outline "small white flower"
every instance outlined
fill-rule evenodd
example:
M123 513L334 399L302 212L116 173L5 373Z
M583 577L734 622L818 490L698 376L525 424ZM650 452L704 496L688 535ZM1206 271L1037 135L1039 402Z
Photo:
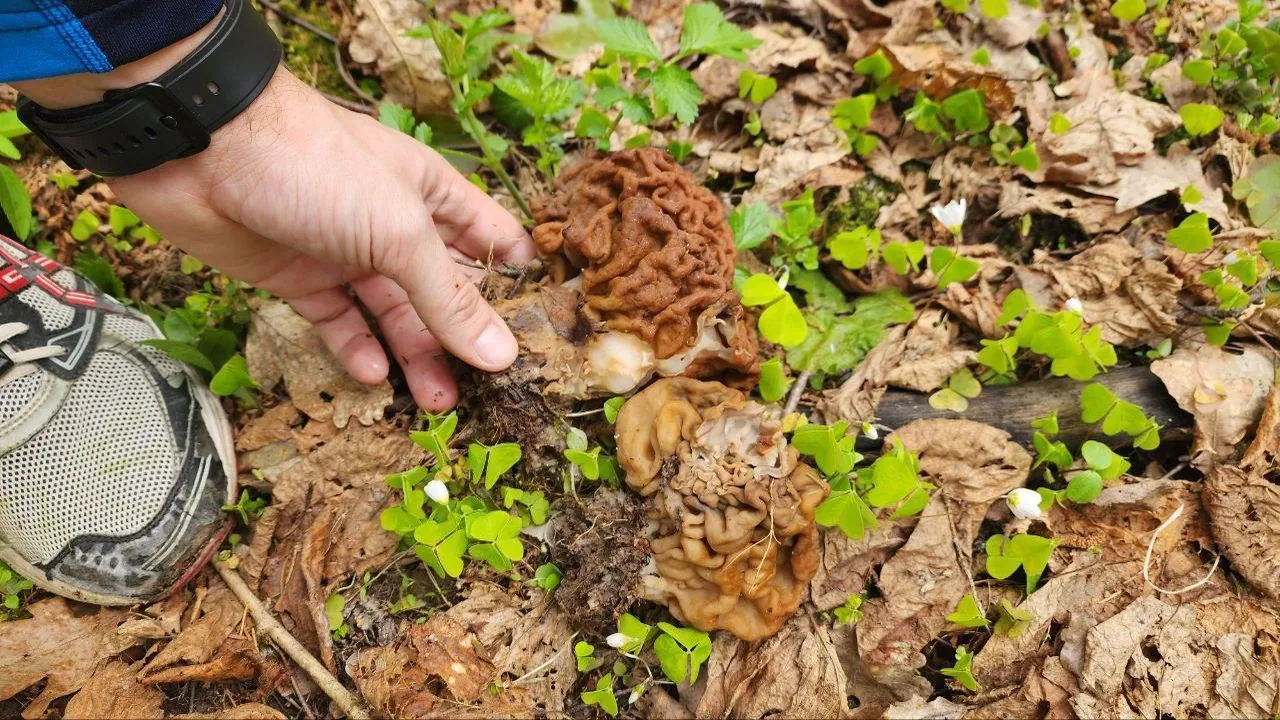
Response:
M1223 262L1226 265L1231 265L1237 263L1241 259L1239 253L1236 251L1232 251L1224 257Z
M879 437L878 429L872 423L864 422L862 425L862 432L865 437L871 440L877 440Z
M426 484L425 489L425 493L430 500L439 504L444 504L448 502L450 496L449 491L445 483L438 479L433 479Z
M1077 314L1083 314L1084 308L1083 304L1079 298L1073 296L1066 301L1065 304L1066 309Z
M643 688L643 684L632 689L631 693L629 695L628 700L628 704L634 704L641 696L641 692Z
M1034 490L1026 488L1016 488L1010 492L1006 498L1007 503L1010 509L1016 517L1026 519L1035 519L1041 517L1042 513L1040 508L1041 496Z
M606 643L611 647L615 649L620 649L630 641L629 637L623 633L619 632L615 632L606 638Z
M949 202L945 206L933 205L930 209L931 214L945 227L955 235L960 235L967 208L967 201L962 198Z

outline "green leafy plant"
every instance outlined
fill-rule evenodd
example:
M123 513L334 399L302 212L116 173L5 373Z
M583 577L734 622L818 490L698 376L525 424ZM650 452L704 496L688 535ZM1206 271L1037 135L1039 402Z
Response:
M787 350L788 364L794 369L807 370L817 377L835 374L856 366L866 354L882 340L890 326L910 321L915 315L915 308L909 300L894 290L883 290L876 293L857 297L851 309L842 297L839 303L819 301L812 293L808 294L804 319L808 327L805 339L798 345Z
M590 643L583 641L578 641L574 647L574 653L576 661L576 667L579 672L588 672L602 665L603 661L596 658L594 654L595 650L594 646Z
M804 341L808 334L808 326L794 299L777 280L766 274L758 273L749 277L743 285L742 292L742 302L747 307L764 307L757 324L761 335L767 340L785 347L797 346Z
M523 112L518 117L523 143L538 151L537 167L546 175L554 175L560 161L564 156L563 146L566 136L562 124L582 103L588 91L581 80L558 75L554 64L518 50L512 52L513 63L506 73L494 80L495 88L514 101Z
M929 257L929 263L930 269L937 278L937 286L939 291L952 283L962 283L972 278L980 268L979 263L973 259L960 256L951 248L940 246L934 248Z
M950 667L941 669L942 674L955 680L968 690L976 692L980 689L980 685L973 676L971 668L974 655L968 651L967 647L962 645L957 648L954 664Z
M253 496L248 489L242 489L237 503L222 506L223 512L233 512L238 514L243 524L247 526L262 516L267 504L267 499Z
M777 402L785 395L791 383L787 378L780 358L774 357L760 364L760 375L758 390L762 399L767 402Z
M33 219L31 198L22 180L8 167L0 164L0 213L15 231L16 239L24 241L31 237L33 229ZM16 111L0 112L0 158L11 160L19 160L22 154L12 140L28 135L29 131L18 119Z
M513 18L504 11L493 8L471 18L457 13L450 16L457 29L438 19L429 18L426 24L410 30L407 34L411 37L429 37L441 53L440 66L452 90L451 106L462 128L479 146L480 156L463 155L482 164L497 177L513 198L526 218L532 219L532 212L526 200L503 165L503 160L508 148L508 141L488 129L477 116L476 107L493 94L494 84L482 78L492 64L494 51L501 46L522 41L520 37L496 31L512 22ZM446 154L458 154L456 150Z
M1222 110L1215 106L1197 103L1187 103L1178 110L1184 127L1189 135L1193 137L1200 137L1216 130L1223 122L1225 115Z
M22 604L22 594L34 588L32 582L18 575L4 563L0 561L0 619L8 619L14 617L21 608Z
M985 547L987 555L986 562L986 570L991 577L1002 580L1009 577L1021 567L1026 579L1026 593L1032 594L1047 566L1053 551L1059 544L1059 540L1026 534L1019 534L1010 538L1003 535L994 535L987 540Z
M739 76L738 83L739 89L738 98L747 99L757 106L763 103L775 94L778 86L776 79L765 75L761 75L749 69L744 69Z
M966 628L988 627L990 623L971 592L962 597L954 611L946 617L947 621Z
M1006 598L1002 598L997 605L997 611L998 615L996 623L993 629L996 634L1006 636L1012 639L1020 636L1029 628L1033 618L1029 612L1016 607Z
M978 397L983 387L966 366L955 372L949 377L945 386L930 396L929 404L936 409L949 410L959 413L965 412L968 408L969 400Z
M879 139L867 131L871 121L871 114L877 102L876 95L868 93L840 101L831 110L832 123L839 130L844 132L852 150L859 156L867 156L879 145Z
M469 444L467 456L467 465L471 472L472 482L477 483L483 481L485 489L491 489L502 476L520 461L523 452L517 443L505 443L489 446L477 442Z
M710 2L687 4L677 54L665 60L644 24L631 17L602 19L596 25L596 31L607 52L600 66L585 78L594 89L591 100L575 130L576 136L595 139L603 149L609 149L609 139L623 117L641 126L667 116L674 116L678 122L687 125L696 120L703 97L701 90L683 63L688 59L701 56L719 56L738 61L746 59L745 51L756 47L761 41L725 19L720 9ZM624 64L629 66L636 83L628 88L622 81ZM618 108L611 118L602 108Z
M844 420L831 425L806 424L799 427L792 434L791 443L799 453L813 457L818 467L825 475L832 476L849 473L862 457L854 449L855 438L849 431L849 423Z
M533 578L528 582L531 586L539 588L549 594L553 593L560 584L563 578L563 574L559 567L551 563L545 563L537 568Z
M855 625L863 618L863 611L861 607L864 601L862 595L850 595L842 605L837 607L832 610L837 622L842 625Z
M1159 447L1159 425L1151 418L1145 415L1140 408L1132 403L1118 399L1109 388L1099 383L1091 383L1082 389L1080 397L1081 417L1084 422L1093 424L1101 422L1101 430L1108 435L1126 434L1132 436L1134 447L1146 450L1153 450Z
M331 636L334 641L340 640L348 634L350 629L344 620L345 600L342 594L335 592L328 597L324 604L325 614Z
M687 682L690 686L697 682L699 670L711 655L711 639L707 633L691 628L678 627L661 621L658 626L662 633L654 639L653 648L664 674L673 682L678 684Z
M594 690L583 692L580 699L588 706L596 706L611 717L616 717L618 713L617 701L613 690L614 676L611 672L600 678L597 682Z

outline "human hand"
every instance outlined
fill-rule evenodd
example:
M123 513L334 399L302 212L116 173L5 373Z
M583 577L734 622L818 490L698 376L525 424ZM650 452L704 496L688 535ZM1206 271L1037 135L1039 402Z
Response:
M359 300L375 318L420 407L441 411L457 403L457 389L443 351L486 371L506 368L518 354L515 339L474 285L478 273L453 262L460 255L482 263L525 262L534 256L533 246L519 222L430 148L363 115L339 108L280 68L265 92L240 116L214 134L211 146L201 153L140 174L109 181L119 198L176 245L226 274L281 297L310 322L353 377L369 384L385 379L389 361L355 301Z

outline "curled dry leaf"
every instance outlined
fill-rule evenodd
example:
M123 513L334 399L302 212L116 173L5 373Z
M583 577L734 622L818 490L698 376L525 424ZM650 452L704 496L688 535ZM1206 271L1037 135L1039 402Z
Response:
M695 715L702 718L765 718L840 718L848 716L846 693L847 679L827 630L801 614L792 618L777 634L758 643L748 643L726 634L717 635L706 669L706 689L698 700Z
M368 386L350 377L324 344L315 328L282 301L265 301L258 306L252 319L245 353L250 375L264 388L271 388L282 379L293 404L312 419L323 422L331 420L337 427L344 428L352 418L368 426L380 418L392 399L392 389L387 381Z
M693 73L694 79L703 91L705 102L713 103L737 97L739 93L738 76L746 68L760 75L773 77L782 69L789 71L812 68L825 73L836 69L825 43L818 38L807 35L801 28L785 23L758 24L747 31L762 43L748 52L745 63L718 56L705 59Z
M1076 298L1082 302L1084 319L1090 324L1101 326L1103 339L1111 343L1132 347L1147 345L1154 346L1177 331L1177 320L1174 315L1182 283L1162 263L1144 258L1142 253L1120 238L1112 236L1065 261L1057 261L1040 252L1033 265L1015 267L1015 272L1023 288L1038 306L1052 310L1060 309L1069 298Z
M1264 354L1247 347L1238 354L1230 353L1218 347L1204 345L1194 348L1179 346L1171 356L1152 363L1151 369L1164 383L1169 393L1182 408L1195 417L1195 442L1192 449L1192 464L1205 471L1229 461L1237 454L1239 444L1261 416L1269 392L1275 384L1276 368Z
M1003 74L987 67L976 65L958 54L948 54L941 44L933 43L905 45L886 44L881 48L893 66L891 78L903 88L922 91L932 99L939 101L959 90L972 88L982 92L987 108L999 118L1013 110L1014 94Z
M1164 105L1110 88L1094 87L1084 100L1065 109L1064 113L1071 122L1071 128L1062 134L1044 133L1038 143L1045 165L1045 178L1052 182L1109 185L1120 180L1119 166L1136 165L1155 151L1155 138L1181 126L1179 116Z
M109 660L138 642L135 637L118 633L116 628L129 616L125 610L101 608L91 614L79 614L62 598L54 597L26 606L32 618L0 623L0 655L6 671L0 673L0 701L6 700L40 682L47 680L39 694L26 703L21 716L30 720L43 717L50 703L63 696L77 691Z
M923 512L907 543L882 567L877 584L882 596L863 603L864 617L856 627L859 659L869 678L881 686L893 697L903 701L914 695L930 696L930 683L916 672L926 661L921 651L946 625L945 617L970 588L967 566L971 563L971 532L967 538L956 538L944 496L935 495Z
M918 454L921 472L949 498L970 504L987 505L1024 483L1030 470L1032 458L1024 448L1011 440L1009 433L989 425L961 419L930 419L914 421L896 430L888 439Z
M860 594L870 584L879 568L906 542L917 519L912 517L880 521L860 539L855 540L840 532L823 532L820 537L821 557L817 571L810 585L810 601L818 611L828 611L843 604L850 595Z
M997 217L1011 219L1027 214L1045 214L1076 221L1087 233L1119 232L1137 213L1132 210L1117 212L1114 203L1104 198L1079 194L1051 185L1029 187L1016 183L1006 183L1001 188Z
M1280 659L1274 639L1280 631L1275 615L1250 601L1228 594L1210 601L1173 604L1149 595L1140 598L1123 611L1087 630L1078 678L1082 691L1070 700L1080 717L1184 717L1201 714L1210 717L1271 717L1276 699L1275 665Z
M426 6L413 0L356 0L348 50L352 61L376 68L387 94L387 99L410 108L418 114L440 113L447 111L452 92L442 70L440 53L431 39L407 37L406 32L425 23L431 13Z
M1275 483L1277 462L1280 458L1280 392L1272 388L1254 441L1239 466L1219 465L1209 470L1203 492L1203 500L1211 521L1213 534L1234 570L1242 576L1254 587L1273 599L1280 600L1280 486Z
M138 682L138 670L118 661L111 661L95 673L66 705L63 716L66 720L157 720L164 717L163 704L166 697L158 688Z
M1165 156L1155 153L1143 156L1138 164L1116 166L1117 181L1109 184L1097 184L1091 179L1078 185L1081 189L1096 195L1115 198L1114 213L1125 213L1166 194L1180 195L1187 187L1195 187L1203 196L1198 202L1187 207L1191 210L1203 212L1226 229L1241 227L1240 221L1230 213L1225 203L1222 189L1207 180L1201 166L1201 158L1193 153L1183 144L1172 146Z
M956 345L959 330L941 310L932 309L921 312L905 336L901 355L898 364L890 370L885 379L888 385L923 392L929 392L943 385L952 374L976 360L976 352Z

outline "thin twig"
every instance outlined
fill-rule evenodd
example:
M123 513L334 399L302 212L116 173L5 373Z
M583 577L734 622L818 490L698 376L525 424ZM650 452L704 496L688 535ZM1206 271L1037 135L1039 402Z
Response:
M253 617L258 629L265 634L315 682L350 720L370 720L371 716L363 701L345 687L276 619L235 570L231 569L221 561L215 561L213 565L223 580Z
M1207 574L1201 580L1176 590L1170 590L1162 588L1154 583L1150 578L1150 566L1155 544L1160 534L1176 520L1183 513L1184 506L1180 501L1178 506L1174 512L1156 528L1152 535L1145 554L1142 572L1145 583L1160 594L1176 595L1185 593L1195 589L1209 582L1216 571L1220 562L1221 554L1216 555L1212 566Z
M517 266L509 265L498 266L486 265L470 260L454 257L454 263L468 268L497 273L502 276L515 279L521 277L523 270Z
M334 60L336 68L344 82L354 94L372 105L379 105L379 100L366 92L355 79L347 66L340 47L342 46L335 44L334 51Z
M788 415L794 412L797 408L805 387L808 383L811 375L811 371L805 370L800 373L795 382L792 388L784 409L784 415Z
M262 5L285 20L309 31L318 37L336 45L338 41L337 37L312 23L289 12L272 0L260 0Z
M346 109L369 115L376 115L377 109L373 106L344 98L326 92L320 91L323 96L329 101Z

